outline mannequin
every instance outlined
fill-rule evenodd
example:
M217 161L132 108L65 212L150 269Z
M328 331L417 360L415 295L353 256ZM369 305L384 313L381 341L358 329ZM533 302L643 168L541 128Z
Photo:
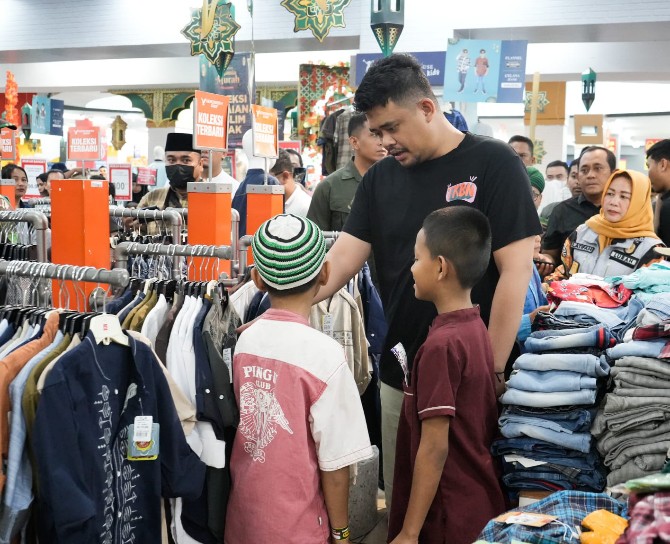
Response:
M275 159L266 159L262 157L255 157L253 154L253 140L252 131L250 130L244 134L242 141L242 147L244 152L247 157L249 166L245 177L234 196L232 203L232 207L240 213L239 236L244 236L246 232L247 198L247 188L251 185L280 185L277 179L268 173L269 169L274 165ZM267 162L268 171L265 170Z

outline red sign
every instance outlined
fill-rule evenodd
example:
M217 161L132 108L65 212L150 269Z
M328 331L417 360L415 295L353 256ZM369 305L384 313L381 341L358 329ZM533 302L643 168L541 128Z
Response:
M113 183L115 188L115 200L120 201L127 201L131 200L132 182L131 164L110 164L108 168L109 179L110 183Z
M277 158L278 154L278 113L276 109L257 105L252 105L252 123L253 145L253 155L257 157L273 158Z
M137 177L137 184L142 185L155 186L157 182L157 170L153 168L145 167L139 167Z
M194 138L193 145L195 149L219 151L227 150L228 116L229 97L225 96L196 90L194 101L194 129L193 134Z
M645 151L648 151L652 146L661 141L661 139L646 139L645 142Z
M4 128L0 130L1 160L5 160L14 161L16 158L15 131L8 128Z
M41 196L37 185L37 176L47 171L47 161L42 159L22 159L21 164L25 170L28 178L28 188L25 195L28 198L37 198Z
M102 154L100 132L99 127L73 127L68 130L68 160L101 160Z
M282 149L292 149L296 151L300 154L301 154L301 142L299 141L287 140L283 141L279 141L279 148Z

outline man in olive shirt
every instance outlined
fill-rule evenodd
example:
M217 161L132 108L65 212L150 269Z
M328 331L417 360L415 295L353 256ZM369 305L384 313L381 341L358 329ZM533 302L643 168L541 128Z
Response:
M316 186L307 217L313 221L324 231L341 231L350 212L352 203L359 183L362 177L373 164L387 156L387 151L382 145L381 139L370 131L365 114L359 113L352 116L348 125L348 134L354 157L347 165L329 175Z
M583 149L579 158L578 176L582 194L559 203L554 209L549 219L546 233L542 245L542 253L550 256L554 261L556 265L560 264L560 257L564 242L573 231L591 217L599 213L604 187L611 174L616 168L616 157L610 150L599 146L590 146Z

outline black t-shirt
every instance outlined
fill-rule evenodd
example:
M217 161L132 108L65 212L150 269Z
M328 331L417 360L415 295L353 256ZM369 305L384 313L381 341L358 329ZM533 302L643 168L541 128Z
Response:
M565 241L572 232L580 225L593 216L599 214L600 208L589 201L582 195L578 195L560 203L555 207L550 216L548 222L547 231L543 240L542 248L546 250L562 250Z
M670 192L667 192L660 197L662 199L658 230L658 235L666 246L670 247Z
M434 210L453 205L472 205L488 217L491 225L493 252L515 241L541 233L539 219L532 201L529 178L522 162L508 145L500 141L466 133L465 138L456 149L443 156L406 169L392 157L387 157L370 168L359 185L344 231L364 241L371 243L377 268L381 296L389 328L381 363L380 376L383 382L398 389L402 387L403 374L400 365L390 350L399 342L404 346L410 365L425 338L436 311L432 303L417 300L414 295L413 280L410 269L413 262L416 236L426 216ZM488 324L492 301L499 275L492 257L487 272L472 292L472 302L479 304L482 318Z

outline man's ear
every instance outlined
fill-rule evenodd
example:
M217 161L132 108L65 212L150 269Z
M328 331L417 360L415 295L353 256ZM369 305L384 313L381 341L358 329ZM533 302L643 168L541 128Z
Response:
M255 285L260 291L265 292L267 291L266 285L256 268L252 268L251 271L251 278Z
M357 137L352 135L349 138L350 145L353 150L358 150L358 139Z
M441 113L434 102L428 98L422 98L417 105L420 110L425 117L427 122L431 121L436 113Z

